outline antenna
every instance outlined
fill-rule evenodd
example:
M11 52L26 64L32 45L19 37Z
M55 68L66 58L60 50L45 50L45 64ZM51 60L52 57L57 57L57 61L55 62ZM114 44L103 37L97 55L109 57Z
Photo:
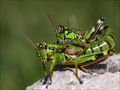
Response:
M47 15L46 16L43 12L42 14L47 20L54 30L55 32L56 30L55 24L54 24L52 19L51 18L49 14Z
M22 34L25 39L29 42L30 42L30 43L35 49L39 49L37 47L33 42L27 35L23 34Z

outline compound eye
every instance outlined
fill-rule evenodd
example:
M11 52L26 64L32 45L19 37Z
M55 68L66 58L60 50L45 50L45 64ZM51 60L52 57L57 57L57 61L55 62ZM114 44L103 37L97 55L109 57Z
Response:
M64 31L64 26L60 25L58 25L57 30L59 33L63 33Z
M41 48L44 46L41 44L38 46Z
M42 48L40 49L45 48L45 44L44 43L40 43L39 46L39 48Z

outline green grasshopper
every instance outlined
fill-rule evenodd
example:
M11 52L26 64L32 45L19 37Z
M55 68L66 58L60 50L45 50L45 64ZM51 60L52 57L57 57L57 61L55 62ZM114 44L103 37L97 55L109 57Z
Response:
M82 41L87 42L94 38L95 38L96 35L99 31L105 19L104 15L103 17L102 15L98 20L95 26L83 36L81 34L77 34L74 29L66 27L62 25L58 25L56 31L57 35L56 33L57 41L59 43L65 43L65 41L69 42L70 41L74 42L75 41Z
M96 36L101 30L102 28L103 30L103 25L102 27L103 22L105 19L105 17L103 16L101 16L94 27L89 31L88 32L81 35L82 34L77 34L74 29L62 26L63 25L58 25L57 29L56 30L57 43L64 43L66 46L66 43L72 43L78 45L85 48L84 49L84 50L81 51L77 54L80 55L87 50L88 46L88 43L94 40L95 38L96 40Z
M63 47L66 47L67 45L67 43L71 43L72 45L72 43L78 45L79 45L79 46L84 48L83 50L79 51L78 56L85 52L87 50L89 42L94 41L92 40L96 39L96 35L100 32L101 32L101 30L105 27L107 26L102 26L103 22L104 22L105 18L104 16L100 16L100 17L97 22L95 26L89 31L87 33L84 31L80 31L80 34L75 32L75 28L72 28L66 27L62 25L58 25L56 29L55 26L51 19L49 15L48 14L48 18L47 18L54 30L55 30L57 39L57 43L62 43L66 46Z
M78 79L81 84L82 82L82 81L78 76L78 66L82 69L84 70L84 67L88 66L92 64L103 60L109 56L112 55L115 44L115 40L114 35L111 29L109 28L103 28L102 33L103 34L99 36L96 32L95 34L95 35L90 33L91 34L87 33L85 34L82 39L83 41L87 40L86 41L91 39L91 35L92 36L92 41L88 43L87 41L88 47L84 52L85 53L81 53L81 55L76 54L78 53L82 50L83 52L84 48L83 47L75 43L67 43L67 46L64 45L64 43L51 44L43 42L41 42L36 45L29 40L33 45L36 51L37 55L38 58L42 61L45 72L46 74L46 63L51 62L50 69L49 68L50 80L52 84L52 72L56 64L57 65L59 63L63 65L75 65L76 74L76 78ZM97 36L97 38L93 39L96 35ZM90 39L87 37L90 36ZM99 28L98 30L100 30ZM93 31L95 32L97 31ZM72 52L74 53L71 53Z
M112 29L109 28L105 29L102 35L101 39L97 39L94 41L90 42L88 47L86 51L79 56L75 55L69 54L69 52L73 51L74 53L84 48L72 44L68 44L66 48L64 48L64 44L48 44L44 42L41 42L39 43L35 46L36 48L37 55L39 59L43 62L43 66L44 70L46 70L45 67L46 63L51 62L49 72L50 76L50 80L52 84L52 72L54 68L58 63L64 65L75 65L76 74L75 74L77 79L78 79L81 84L82 82L82 81L78 76L78 66L82 69L84 70L84 67L88 66L94 63L96 63L105 59L109 56L112 55L115 44L115 40L114 35L112 31Z

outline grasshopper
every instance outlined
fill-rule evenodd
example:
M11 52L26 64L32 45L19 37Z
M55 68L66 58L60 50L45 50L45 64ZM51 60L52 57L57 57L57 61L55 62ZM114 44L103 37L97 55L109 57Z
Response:
M62 26L63 25L58 25L57 29L56 30L57 43L64 43L66 47L66 43L71 43L81 46L79 47L84 47L84 49L80 51L79 51L78 55L80 55L86 51L88 47L89 42L94 41L92 40L96 39L97 34L104 28L102 27L106 27L107 26L102 26L103 22L104 22L105 18L104 16L100 16L100 17L97 22L95 26L89 31L85 33L86 32L79 34L77 34L74 29Z
M94 41L92 40L96 39L97 33L98 35L100 31L101 33L101 30L105 27L107 26L102 26L103 22L104 22L105 18L104 16L100 16L97 22L94 27L93 26L91 30L87 32L83 31L81 31L78 33L75 32L75 28L72 28L66 27L62 25L58 25L56 29L55 26L53 22L52 21L52 20L48 14L48 18L47 18L49 22L55 31L56 33L57 43L60 44L58 43L63 43L65 46L66 48L67 44L67 43L71 43L81 46L79 47L84 47L84 49L80 51L79 51L78 55L80 55L86 51L88 47L89 42Z
M73 51L74 53L78 51L83 49L84 48L76 45L70 44L68 44L66 48L64 48L64 44L52 44L48 43L48 44L44 42L41 42L36 45L36 49L35 49L37 53L38 58L43 62L43 67L46 72L45 64L46 66L46 63L51 62L49 71L50 79L51 84L52 82L52 72L54 68L58 63L62 65L74 65L75 67L76 74L75 74L77 79L78 79L81 84L83 82L81 78L78 77L78 67L80 67L84 72L84 67L88 66L92 64L96 63L105 59L109 56L112 55L115 44L115 40L114 35L112 31L112 29L108 28L106 28L103 33L101 39L97 39L89 43L87 50L79 56L78 56L74 54L70 54L69 52Z
M102 25L105 19L105 17L104 16L100 16L100 17L97 22L95 26L94 27L93 26L91 30L86 33L84 31L83 35L85 36L82 36L82 35L75 32L75 29L74 29L67 27L66 27L62 25L58 25L56 29L56 35L58 44L59 43L65 43L67 40L67 42L72 41L72 42L76 41L80 41L89 42L94 39L97 34L101 28Z
M45 74L47 74L46 69L46 65L49 61L51 63L50 66L49 72L50 78L50 83L52 83L52 73L54 68L57 64L66 65L74 65L75 67L75 75L79 82L82 83L83 83L82 79L78 77L78 67L80 67L83 71L87 71L83 68L85 67L103 60L107 58L108 57L113 54L113 52L115 44L115 39L114 34L112 30L113 29L107 28L109 27L105 28L102 25L102 24L104 20L103 17L100 22L99 19L95 27L91 30L83 35L80 34L79 36L75 33L72 31L73 35L74 33L73 38L71 34L69 38L67 38L59 36L61 40L63 40L62 44L61 42L53 43L49 43L41 42L35 45L32 41L28 39L34 47L37 54L37 57L42 61L44 72L45 70ZM67 32L71 30L72 29L63 29L65 32L61 32L61 29L56 29L60 32L57 33L61 35L63 34L67 35L67 33L65 33L67 30ZM83 41L86 45L87 43L87 48L83 47ZM75 35L76 36L81 38L74 38L74 34ZM100 32L103 34L98 34ZM82 40L82 45L80 44L81 42ZM79 52L82 51L82 53ZM69 42L70 40L70 44Z

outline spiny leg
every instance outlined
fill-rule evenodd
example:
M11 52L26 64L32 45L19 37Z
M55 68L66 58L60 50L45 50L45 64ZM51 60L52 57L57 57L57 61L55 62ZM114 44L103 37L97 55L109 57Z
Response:
M88 43L89 42L90 42L95 39L95 38L101 27L105 19L105 17L104 16L100 16L100 17L96 24L92 29L92 30L89 31L85 36L85 37Z
M98 34L102 34L103 32L102 31L107 29L109 26L110 25L102 25L97 33Z
M81 78L79 78L78 73L78 65L75 61L75 68L76 72L75 75L76 73L76 77L81 85L83 82Z

